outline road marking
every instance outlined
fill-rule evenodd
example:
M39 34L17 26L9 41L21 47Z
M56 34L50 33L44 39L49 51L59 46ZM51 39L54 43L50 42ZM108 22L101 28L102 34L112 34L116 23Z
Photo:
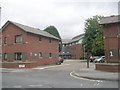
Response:
M85 78L79 77L78 77L72 74L76 71L72 71L70 74L70 76L71 76L75 78L84 80L93 81L102 82L104 81L98 80L93 80ZM78 75L78 74L77 73L77 75Z
M39 68L32 68L35 69L40 69L41 70L51 68L64 66L71 65L69 64L63 64L61 65L50 66L44 67L39 67L41 68L37 67Z
M41 85L29 85L27 86L34 87L42 87L44 85L39 84Z
M83 84L80 85L83 86Z
M22 88L22 86L20 85L17 85L12 87L16 88Z

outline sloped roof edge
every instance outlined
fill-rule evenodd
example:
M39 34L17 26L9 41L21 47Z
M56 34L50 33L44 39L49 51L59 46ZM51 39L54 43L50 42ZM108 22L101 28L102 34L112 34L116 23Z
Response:
M26 32L27 32L39 35L51 38L55 39L60 40L60 39L56 37L45 31L43 31L39 29L35 28L25 25L14 22L8 20L2 27L1 29L4 30L5 27L10 23L11 23L16 26L25 31Z
M104 17L100 20L99 24L102 24L100 25L105 24L116 23L120 22L120 15L114 15L112 16Z

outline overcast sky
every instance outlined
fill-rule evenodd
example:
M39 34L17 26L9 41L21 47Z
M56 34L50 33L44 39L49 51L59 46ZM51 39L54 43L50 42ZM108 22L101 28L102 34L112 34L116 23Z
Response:
M1 26L8 20L9 20L20 23L26 25L41 29L42 30L51 25L55 26L58 30L62 38L67 39L71 38L77 35L84 33L84 26L85 20L93 16L98 15L106 16L117 15L118 13L118 1L120 0L99 0L96 2L93 0L87 1L89 0L1 0L0 3L1 3L0 7L2 7L1 12Z

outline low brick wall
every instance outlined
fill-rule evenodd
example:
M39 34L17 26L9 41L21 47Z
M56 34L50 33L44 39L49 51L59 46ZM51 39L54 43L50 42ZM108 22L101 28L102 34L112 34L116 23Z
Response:
M109 72L120 72L120 65L116 63L98 63L95 65L95 69L98 70Z
M27 68L33 68L38 66L38 64L36 63L31 63L27 62L29 63L26 63L22 62L24 63L11 62L5 62L3 63L2 64L2 68L22 68L20 69Z
M56 59L51 58L50 60L46 59L36 60L31 60L21 61L7 62L0 62L0 68L21 68L19 69L28 68L33 68L38 66L49 65L54 65L59 61Z

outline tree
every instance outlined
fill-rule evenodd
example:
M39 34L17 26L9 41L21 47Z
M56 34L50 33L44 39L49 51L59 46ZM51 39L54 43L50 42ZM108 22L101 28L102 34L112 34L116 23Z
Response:
M53 35L61 40L60 34L59 33L57 29L53 26L50 26L45 29L43 30Z
M100 16L96 16L98 15L94 16L93 17L86 20L85 27L85 33L82 44L84 45L85 51L85 52L89 52L88 51L93 55L103 55L104 54L104 50L103 37L103 30L101 25L99 25L99 22L102 17Z
M45 31L60 39L59 50L60 53L62 46L62 41L59 33L57 29L53 26L50 26L45 29L43 30Z
M104 55L104 47L103 36L99 35L101 36L95 37L97 38L93 41L92 48L92 53L94 53L94 55Z

